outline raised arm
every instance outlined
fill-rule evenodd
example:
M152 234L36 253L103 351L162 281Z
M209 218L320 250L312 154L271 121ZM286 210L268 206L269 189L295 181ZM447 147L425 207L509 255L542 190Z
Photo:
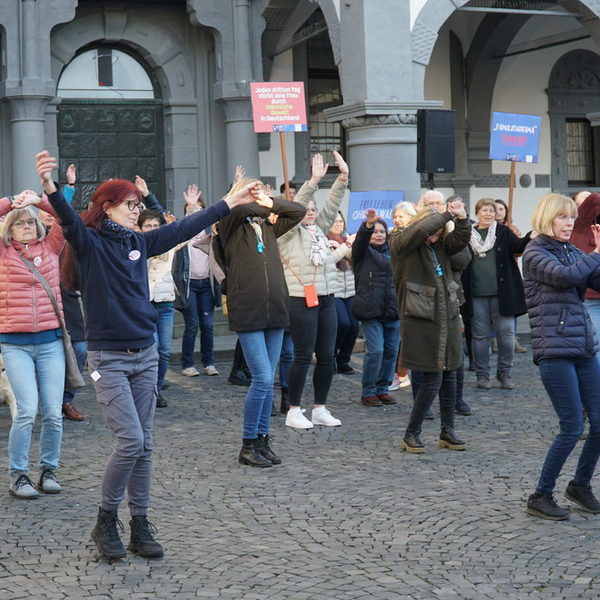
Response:
M442 213L432 212L432 213L413 223L407 227L398 235L391 236L391 247L392 255L402 256L407 254L419 247L425 244L428 238L440 229L444 227L446 223L452 219L452 215L448 212Z
M362 223L356 234L356 237L352 246L352 259L357 269L360 262L362 262L366 255L374 229L374 225L377 219L377 214L375 209L370 208L365 211L366 221Z
M348 166L342 157L337 151L332 151L335 161L340 173L333 185L326 200L325 204L318 214L315 223L326 233L329 231L337 215L340 206L344 198L347 186L349 170Z
M76 211L68 204L60 190L58 190L52 178L52 170L58 166L55 158L51 157L47 151L42 151L36 155L36 169L45 193L47 194L48 200L55 212L61 226L64 237L75 249L78 253L85 253L89 244L89 233L86 226Z

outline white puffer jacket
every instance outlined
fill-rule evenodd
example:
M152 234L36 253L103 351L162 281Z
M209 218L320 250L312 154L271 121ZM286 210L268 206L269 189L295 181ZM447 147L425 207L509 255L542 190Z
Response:
M353 269L350 268L345 271L336 268L338 281L339 291L334 294L336 298L346 299L355 295L355 279ZM334 258L336 264L343 258L351 259L351 247L344 244L333 250Z
M164 254L152 257L147 261L148 265L148 275L150 296L150 300L154 302L171 302L175 300L175 288L171 270L173 259L176 249L175 248Z
M304 297L304 286L314 283L317 295L337 294L340 290L334 253L330 251L326 254L324 264L316 267L310 260L311 242L311 234L300 224L278 239L278 243L290 297ZM318 235L323 245L328 247L328 241L326 235L333 223L345 194L348 183L337 178L334 183L324 205L319 211L315 223L318 227ZM301 188L295 197L295 201L307 206L313 197L318 188L310 186L307 181Z

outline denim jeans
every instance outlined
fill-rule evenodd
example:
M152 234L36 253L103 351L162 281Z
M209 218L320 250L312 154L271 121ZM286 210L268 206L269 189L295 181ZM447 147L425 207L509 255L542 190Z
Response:
M600 299L584 299L584 304L589 314L595 329L597 336L600 342Z
M105 510L112 511L117 510L127 488L131 516L147 515L150 499L153 442L152 433L156 400L156 388L158 357L156 344L137 352L98 350L89 352L88 361L90 371L101 375L94 382L97 399L105 421L116 439L104 471L101 506Z
M241 343L248 366L252 375L252 380L245 401L244 412L243 439L256 439L259 433L268 435L273 398L273 384L275 372L281 351L284 332L282 328L245 332L239 332L238 336Z
M374 320L363 320L362 325L366 343L365 353L363 359L362 392L363 397L387 393L388 389L391 384L395 370L396 360L400 337L400 321L385 322Z
M193 366L194 360L193 356L196 336L200 328L200 346L202 363L205 367L214 364L213 347L214 343L213 334L214 300L210 279L190 279L189 301L187 307L183 311L185 326L182 341L182 368L187 368Z
M318 296L319 306L308 308L304 297L289 297L290 331L294 344L295 355L289 373L289 402L291 406L300 406L302 394L313 353L317 356L313 375L314 405L325 405L333 376L334 353L337 328L337 317L333 295Z
M158 314L158 319L156 325L155 338L158 348L159 357L157 383L157 388L160 393L162 389L169 363L173 333L174 309L171 304L161 304L154 304Z
M412 372L412 382L415 378L413 374L418 373L416 379L421 381L420 386L417 391L406 432L417 435L421 433L423 421L435 398L439 392L441 425L442 429L454 429L454 411L456 399L456 370L440 372Z
M336 362L337 366L347 365L350 361L354 346L359 330L359 323L352 313L352 308L354 296L347 298L335 298L335 302L338 324L336 342Z
M1 351L7 375L16 399L17 411L10 430L8 446L9 462L9 470L11 474L29 472L29 453L33 428L39 404L41 415L40 456L39 468L57 469L59 463L62 435L62 402L65 374L65 363L63 341L59 339L53 342L29 345L1 344Z
M87 356L87 341L73 341L72 345L76 358L78 367L80 371L83 371ZM63 404L67 403L72 401L75 395L76 390L66 390L65 388L63 396Z
M547 453L536 490L538 492L549 493L553 491L558 477L564 464L580 438L584 428L583 409L585 408L590 424L588 437L582 448L574 478L575 482L581 485L590 484L600 453L600 363L596 357L577 359L542 359L539 363L540 376L559 419L559 432Z
M489 360L490 352L490 341L493 326L496 330L498 352L497 357L497 372L509 371L513 365L515 340L514 321L514 315L501 315L499 311L499 302L497 296L484 296L480 297L473 297L473 315L471 321L471 331L473 363L477 375L489 376L490 372Z
M287 330L284 333L279 365L279 373L280 387L283 389L287 389L289 385L289 372L291 364L294 358L294 344L291 335Z

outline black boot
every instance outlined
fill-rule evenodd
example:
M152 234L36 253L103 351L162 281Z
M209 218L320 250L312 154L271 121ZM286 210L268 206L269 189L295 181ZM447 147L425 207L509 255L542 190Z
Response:
M117 511L109 511L99 508L99 510L96 524L91 534L92 540L94 541L102 555L109 559L114 559L126 557L126 552L118 533L117 526L123 531L123 526L117 515Z
M270 445L270 438L268 434L264 435L259 433L256 443L256 447L259 453L268 460L274 464L281 464L282 460L274 453Z
M287 388L282 387L281 390L281 394L280 413L283 414L287 414L288 411L290 406L288 400L288 388L286 387Z
M420 439L419 434L412 433L406 432L403 439L402 444L402 449L410 453L421 453L425 452L424 445Z
M452 450L466 450L466 445L464 441L457 437L453 429L449 428L442 428L440 435L439 444L439 448L448 448Z
M239 455L239 463L255 467L272 467L273 463L262 455L258 450L257 445L258 440L254 439L243 439L243 445Z
M156 404L157 408L164 408L168 406L168 401L162 396L160 392L158 392L157 397L157 402Z
M162 546L155 540L153 534L157 532L156 528L148 521L146 515L140 516L133 516L130 522L131 533L130 537L129 550L143 557L150 558L155 558L162 557L164 553Z

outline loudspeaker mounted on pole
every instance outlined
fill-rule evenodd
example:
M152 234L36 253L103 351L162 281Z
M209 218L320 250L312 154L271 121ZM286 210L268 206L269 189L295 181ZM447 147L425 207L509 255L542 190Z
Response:
M437 173L453 173L455 168L455 110L419 109L417 113L417 173L428 174L429 187L433 189L433 176Z

